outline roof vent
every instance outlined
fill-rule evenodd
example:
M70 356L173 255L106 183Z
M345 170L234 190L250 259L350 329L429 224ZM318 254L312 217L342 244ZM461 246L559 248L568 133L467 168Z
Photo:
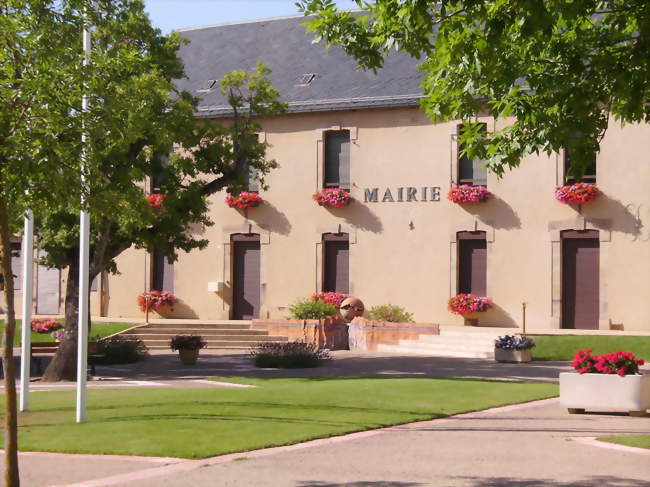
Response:
M295 86L307 86L316 78L317 74L315 73L307 73L299 77Z
M219 80L213 79L211 79L204 83L199 89L195 90L199 93L205 93L209 92L214 88L218 81Z

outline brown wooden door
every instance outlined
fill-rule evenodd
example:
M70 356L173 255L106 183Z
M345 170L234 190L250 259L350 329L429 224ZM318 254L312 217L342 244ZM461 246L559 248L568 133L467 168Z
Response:
M261 285L260 272L260 244L259 235L234 235L232 239L233 253L233 273L232 277L233 295L233 304L232 319L241 319L246 320L259 317L260 305L260 289Z
M349 238L347 234L342 233L340 234L327 234L323 235L323 291L327 292L330 291L349 294Z
M458 293L467 293L482 296L486 296L487 264L487 244L485 232L458 232L457 236L458 242Z
M564 231L562 235L562 328L579 329L597 329L599 324L599 246L598 231Z

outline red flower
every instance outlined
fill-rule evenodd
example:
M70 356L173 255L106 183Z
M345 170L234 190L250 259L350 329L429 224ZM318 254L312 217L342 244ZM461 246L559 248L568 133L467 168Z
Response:
M255 192L251 192L243 191L236 196L229 194L225 197L225 201L228 206L232 208L243 209L253 208L263 203L263 199Z
M167 196L168 195L157 193L152 193L146 197L147 201L149 202L151 206L155 208L160 207L162 207L164 200Z
M494 305L491 299L487 297L483 297L472 294L465 294L461 293L449 299L448 308L452 313L463 315L469 314L477 312L482 312L486 311Z
M448 199L453 202L458 204L483 202L493 197L493 194L483 186L459 185L453 185L448 192Z
M590 373L617 374L622 377L629 374L639 374L639 366L646 362L642 359L635 359L633 353L617 351L613 353L597 355L591 355L591 350L578 350L575 355L571 365L579 374Z
M317 202L321 206L330 206L334 208L342 208L348 205L352 198L351 194L346 190L338 188L327 188L313 194L312 199Z
M568 203L583 204L596 199L601 192L596 184L588 183L575 183L577 184L563 186L555 190L555 199L563 203Z

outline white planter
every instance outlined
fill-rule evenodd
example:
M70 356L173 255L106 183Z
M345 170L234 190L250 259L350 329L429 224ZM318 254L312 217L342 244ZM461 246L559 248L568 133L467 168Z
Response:
M532 361L532 353L531 349L517 350L506 350L495 347L495 359L497 362L514 363L524 363Z
M578 413L587 410L627 411L632 415L644 415L646 410L650 408L650 375L629 375L621 377L615 374L601 374L591 373L581 374L580 373L560 373L560 402L562 406L568 408L570 413Z

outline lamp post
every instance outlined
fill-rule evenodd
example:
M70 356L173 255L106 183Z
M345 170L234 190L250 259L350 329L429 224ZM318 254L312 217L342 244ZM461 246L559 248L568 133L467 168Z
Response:
M29 407L29 388L31 372L30 368L31 348L31 326L33 283L33 214L31 210L27 210L24 220L23 251L23 280L22 313L21 348L21 374L19 410L22 412L27 411Z
M85 422L86 414L87 374L87 352L89 304L88 300L89 286L89 256L90 222L86 196L88 189L88 184L86 172L88 152L86 148L86 144L88 137L86 130L85 116L88 112L89 104L88 94L85 89L82 98L82 112L84 119L82 130L82 166L81 170L82 204L80 215L79 293L78 320L77 387L76 423ZM83 67L87 66L90 62L91 46L91 35L87 18L84 18L83 41L84 54Z

